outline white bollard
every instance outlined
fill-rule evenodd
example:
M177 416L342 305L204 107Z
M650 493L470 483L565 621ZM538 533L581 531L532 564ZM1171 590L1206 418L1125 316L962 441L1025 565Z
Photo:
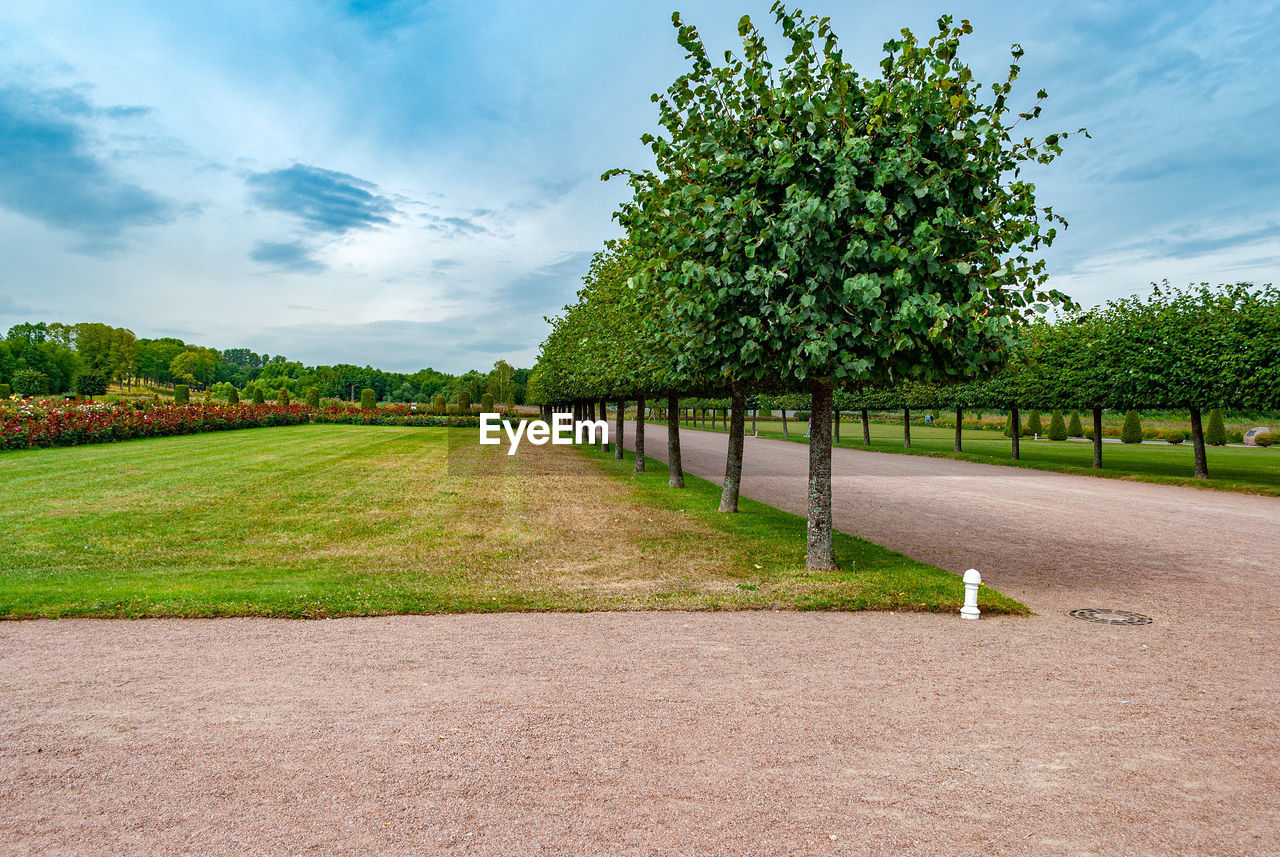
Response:
M979 618L980 612L977 606L977 597L979 588L981 584L981 575L975 568L964 571L963 580L965 588L965 600L960 612L962 618L974 620Z

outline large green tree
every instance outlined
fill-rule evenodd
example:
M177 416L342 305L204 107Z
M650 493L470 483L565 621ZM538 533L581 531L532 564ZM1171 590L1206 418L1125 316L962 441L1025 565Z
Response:
M907 30L887 44L877 77L864 78L845 60L828 21L774 5L773 14L791 48L782 63L769 58L763 38L747 16L738 24L744 52L715 65L695 29L673 18L693 68L657 100L664 135L648 136L657 170L629 174L636 198L620 214L630 232L667 251L665 272L671 310L686 344L681 360L717 367L730 385L775 380L782 386L807 386L812 394L808 563L811 568L834 568L830 486L832 398L835 384L966 378L1001 366L1022 319L1070 300L1047 287L1041 250L1053 241L1060 218L1036 202L1034 186L1020 175L1026 163L1048 164L1060 153L1065 134L1015 138L1014 128L1040 116L1039 101L1018 113L1010 100L1022 50L1016 46L1007 78L984 91L957 55L969 23L940 18L936 37L923 44Z

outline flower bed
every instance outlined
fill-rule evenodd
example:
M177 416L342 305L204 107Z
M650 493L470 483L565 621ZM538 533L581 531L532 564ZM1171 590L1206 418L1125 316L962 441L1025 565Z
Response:
M56 400L25 400L11 405L0 404L0 450L92 444L143 438L262 427L318 423L399 426L440 426L477 427L478 419L471 417L448 417L417 412L409 406L397 406L365 411L354 408L334 407L314 409L302 405L250 404L137 404L133 406L111 403L68 402Z

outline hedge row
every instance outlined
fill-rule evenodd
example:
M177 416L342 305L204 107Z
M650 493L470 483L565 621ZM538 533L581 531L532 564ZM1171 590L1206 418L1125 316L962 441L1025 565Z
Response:
M452 418L416 413L408 408L388 408L370 412L344 408L315 409L299 405L270 405L174 404L131 406L120 404L25 401L12 410L0 410L0 450L81 445L153 437L313 423L429 427L478 427L478 418Z

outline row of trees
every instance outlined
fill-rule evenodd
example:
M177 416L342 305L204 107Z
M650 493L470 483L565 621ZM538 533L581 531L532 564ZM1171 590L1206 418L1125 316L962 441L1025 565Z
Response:
M773 17L790 46L784 60L770 57L763 37L747 16L739 22L743 51L713 62L695 29L672 17L692 68L656 100L662 133L643 136L655 157L655 170L606 173L627 176L634 196L616 214L627 235L597 254L577 302L555 320L530 382L531 398L551 406L637 399L637 468L642 468L645 397L666 396L673 483L678 475L679 395L728 392L732 407L722 511L736 511L748 394L807 391L812 406L807 564L814 569L835 568L831 513L831 434L835 391L892 388L905 380L944 385L991 374L1008 363L1025 319L1071 302L1047 287L1041 250L1053 241L1062 218L1036 203L1034 187L1020 175L1026 165L1053 162L1066 136L1014 137L1015 128L1040 116L1039 99L1019 113L1010 99L1022 51L1015 47L1007 78L983 90L958 54L970 24L940 18L937 35L924 44L908 31L888 43L876 76L863 77L845 60L828 21L774 5Z
M1266 410L1280 407L1280 289L1243 283L1213 287L1206 284L1180 289L1165 285L1153 287L1149 294L1112 301L1090 311L1073 313L1054 323L1038 322L1025 327L1005 366L989 377L968 382L947 384L908 382L891 385L866 385L843 392L842 410L940 410L954 410L957 420L955 450L961 450L960 420L964 410L1008 410L1011 424L1019 423L1019 408L1075 409L1092 413L1095 468L1102 466L1102 416L1104 410L1183 409L1189 413L1196 477L1209 476L1202 412L1215 408ZM1011 434L1011 457L1020 457L1017 432Z
M225 384L250 397L255 388L272 393L285 388L296 398L315 386L323 397L355 400L362 389L373 389L380 401L430 402L440 394L454 401L463 392L474 402L489 393L497 401L523 403L530 369L518 369L501 360L488 372L471 371L457 376L428 368L409 374L345 364L308 366L280 355L259 354L246 348L217 349L186 343L177 338L139 339L130 330L97 323L67 324L42 322L15 325L0 343L0 382L23 396L87 391L105 384L142 382L160 386L182 385L199 389Z

